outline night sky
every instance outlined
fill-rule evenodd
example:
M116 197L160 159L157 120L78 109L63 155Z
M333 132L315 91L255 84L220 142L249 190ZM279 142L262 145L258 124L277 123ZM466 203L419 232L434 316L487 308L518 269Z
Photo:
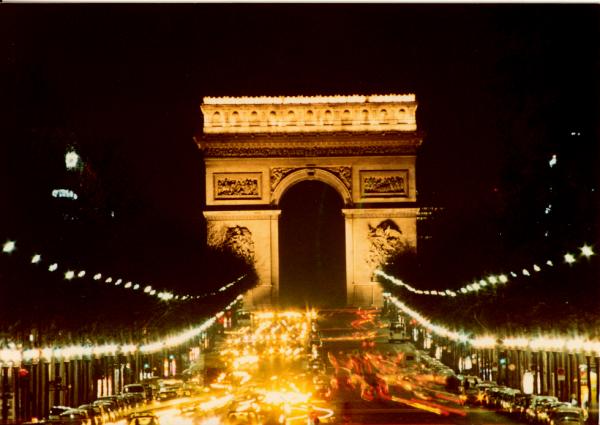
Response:
M459 276L484 272L477 263L464 261L482 246L496 247L482 261L513 259L508 253L531 253L548 225L559 237L544 245L548 252L585 237L590 244L598 239L596 222L598 177L600 17L597 5L520 5L267 4L3 5L0 10L2 128L0 238L23 240L23 252L38 249L74 263L114 270L141 279L190 290L227 278L225 271L206 272L203 217L204 174L201 154L192 139L203 128L199 107L203 96L226 96L415 93L419 104L417 121L425 139L416 163L419 205L446 207L446 226L435 238L445 243L428 251ZM86 205L77 224L63 223L51 189L73 184L73 177L64 171L63 155L68 146L77 148L86 163L84 180ZM558 153L561 192L548 194L548 160ZM553 222L543 222L544 205L554 195L556 215Z

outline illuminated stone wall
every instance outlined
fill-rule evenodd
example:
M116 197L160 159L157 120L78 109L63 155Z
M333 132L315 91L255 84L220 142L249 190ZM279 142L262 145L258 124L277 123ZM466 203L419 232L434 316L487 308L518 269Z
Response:
M309 180L321 181L335 189L343 200L345 217L347 304L358 306L382 305L381 294L373 280L373 271L393 249L416 249L416 243L416 151L422 140L416 129L415 112L417 106L414 95L376 95L368 96L221 98L205 98L201 107L204 118L204 134L196 140L205 157L207 218L209 229L209 243L238 250L256 266L260 286L245 298L251 308L277 303L279 288L279 259L278 232L279 204L286 191L299 182ZM227 240L226 234L234 235L234 243Z

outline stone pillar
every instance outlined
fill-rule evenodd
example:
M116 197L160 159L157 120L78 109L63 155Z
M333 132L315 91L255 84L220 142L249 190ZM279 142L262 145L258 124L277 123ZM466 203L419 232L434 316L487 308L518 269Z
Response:
M230 249L254 265L258 278L257 285L245 295L244 302L245 308L254 309L265 307L270 307L276 304L279 291L279 264L278 231L280 210L255 210L251 211L205 211L204 215L208 223L208 245L224 247Z
M418 208L356 208L342 210L345 219L346 245L347 304L351 306L372 307L383 307L382 288L375 279L373 274L376 269L383 264L395 254L405 249L416 249L417 238L416 223Z

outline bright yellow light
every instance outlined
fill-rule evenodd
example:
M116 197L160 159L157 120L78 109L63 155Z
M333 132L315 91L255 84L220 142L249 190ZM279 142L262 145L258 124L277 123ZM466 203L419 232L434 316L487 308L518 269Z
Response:
M4 243L2 251L5 253L11 253L16 249L16 245L15 241L10 241L10 240Z
M70 151L65 154L65 165L67 169L72 169L76 167L77 167L79 160L79 155L74 151Z
M571 264L575 262L576 260L574 256L572 254L568 253L564 255L564 259L566 263Z
M581 255L585 257L589 257L593 255L594 255L593 248L587 245L584 245L584 246L580 248L581 252Z
M41 260L41 256L39 254L34 254L31 260L31 263L36 264L40 262Z
M472 340L471 343L475 348L491 348L495 346L496 344L496 338L489 336L482 336L484 337L479 337Z
M70 271L65 272L65 279L69 280L73 279L75 275L74 271L68 270Z

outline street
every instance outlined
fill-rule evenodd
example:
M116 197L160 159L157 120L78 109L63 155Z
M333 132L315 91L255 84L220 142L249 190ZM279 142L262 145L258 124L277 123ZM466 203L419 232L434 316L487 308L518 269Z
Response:
M227 332L219 347L222 371L210 385L210 390L204 397L171 403L166 407L155 409L163 424L201 424L210 425L225 423L233 425L250 424L307 424L311 411L323 423L366 424L507 424L519 423L489 410L464 406L459 396L446 390L444 377L426 367L426 356L419 354L409 342L390 343L388 327L373 310L328 310L317 313L258 313L253 316L252 326L239 328Z

